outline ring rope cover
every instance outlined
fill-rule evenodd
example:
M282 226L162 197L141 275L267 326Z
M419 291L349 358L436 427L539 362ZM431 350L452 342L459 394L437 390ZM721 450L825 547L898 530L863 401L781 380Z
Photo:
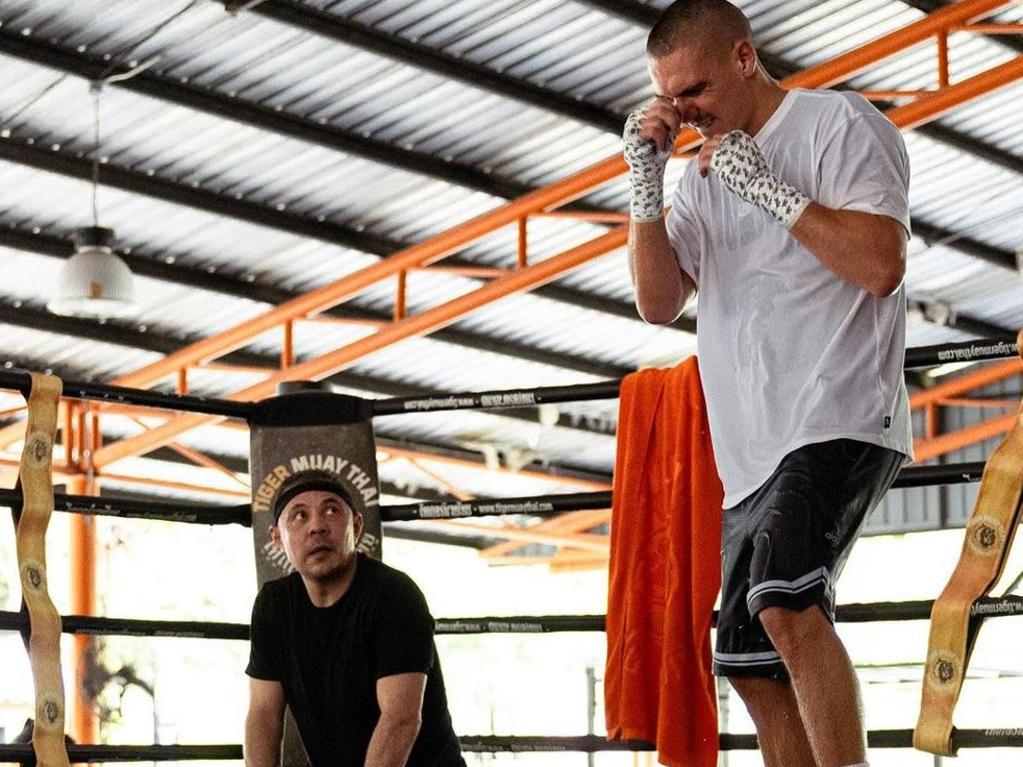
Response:
M31 373L32 384L28 404L28 423L19 472L19 479L23 494L22 510L16 527L16 546L23 598L28 610L30 627L29 654L36 694L35 719L32 742L39 767L65 767L69 765L64 736L65 708L60 660L61 619L48 594L45 551L45 535L53 508L52 455L62 381L52 376Z
M924 676L920 714L914 735L914 747L937 755L954 756L957 750L952 719L982 619L971 615L971 610L977 600L987 595L1001 577L1016 530L1020 522L1023 497L1023 405L1012 429L987 462L976 503L967 526L963 548L957 565L948 583L932 608L929 644ZM1018 339L1023 357L1023 331Z

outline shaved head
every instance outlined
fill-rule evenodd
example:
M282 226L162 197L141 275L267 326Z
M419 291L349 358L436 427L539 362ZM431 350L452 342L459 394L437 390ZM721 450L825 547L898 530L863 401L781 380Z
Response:
M665 9L648 36L646 51L651 58L662 58L681 48L701 45L712 50L726 50L738 39L752 40L749 22L743 13L735 6L725 0L677 0Z

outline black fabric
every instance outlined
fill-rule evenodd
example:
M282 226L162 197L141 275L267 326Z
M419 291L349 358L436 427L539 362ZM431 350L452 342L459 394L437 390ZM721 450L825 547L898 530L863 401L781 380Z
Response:
M249 419L250 424L263 427L291 427L317 425L330 425L354 423L372 419L373 413L372 403L368 400L348 395L344 395L328 391L309 390L289 393L266 399L254 404Z
M762 609L773 606L799 611L816 604L834 621L835 585L851 549L867 517L892 484L904 460L902 453L848 438L807 445L789 453L762 487L732 508L724 510L722 542L722 594L714 657L714 674L730 676L766 676L786 679L785 668L757 617Z
M353 584L337 603L323 609L312 604L298 573L264 584L254 604L251 625L250 661L245 673L255 678L281 682L313 767L362 767L372 733L380 715L376 694L376 680L399 673L420 672L428 674L420 730L406 767L465 767L447 708L443 678L433 639L434 623L420 589L404 574L360 553Z

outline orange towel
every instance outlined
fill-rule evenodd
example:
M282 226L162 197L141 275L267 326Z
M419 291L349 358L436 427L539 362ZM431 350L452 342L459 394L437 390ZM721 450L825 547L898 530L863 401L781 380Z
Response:
M627 376L621 385L616 466L614 475L607 630L608 653L604 687L608 739L649 740L656 744L661 763L673 767L716 767L718 750L716 687L711 671L710 634L713 608L720 586L720 556L722 487L715 466L696 357L670 370L649 369Z

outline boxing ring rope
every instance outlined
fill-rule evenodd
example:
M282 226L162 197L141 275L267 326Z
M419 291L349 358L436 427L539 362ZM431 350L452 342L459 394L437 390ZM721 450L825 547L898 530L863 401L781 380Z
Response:
M146 620L70 615L62 617L62 632L71 635L122 636L140 636L232 640L249 640L248 625L239 623L189 621ZM546 616L504 616L436 619L434 635L585 633L604 632L606 618L602 615L550 615ZM934 600L916 600L901 602L853 603L836 606L836 620L841 623L896 622L928 620ZM1023 616L1023 596L1007 595L1002 597L988 597L978 600L970 613L977 618ZM21 612L0 611L0 630L19 631L26 625ZM715 610L712 620L716 624L717 614Z
M405 397L368 400L375 416L463 409L481 410L617 398L621 380L610 380L591 384L484 392L438 394L427 397ZM98 383L63 380L64 398L200 413L247 420L253 411L252 403L233 400L173 394ZM1017 339L1007 337L982 339L941 345L910 348L906 350L904 369L919 369L957 362L976 362L1012 358L1018 356ZM0 370L0 388L17 390L27 397L31 383L28 371Z
M461 409L488 409L618 397L619 380L585 385L371 400L374 415ZM524 497L393 505L380 508L382 521L408 521L517 514L548 514L610 507L611 492L598 492ZM250 505L224 506L103 498L55 493L54 510L76 514L151 519L186 523L251 525ZM191 621L157 621L69 615L61 617L61 632L74 635L120 635L231 640L248 640L248 625ZM197 412L247 420L255 407L252 403L149 391L99 384L65 381L65 398ZM565 615L456 618L436 620L436 635L518 633L593 632L605 631L603 615ZM633 751L653 751L653 744L638 741L609 742L597 734L577 737L517 736L459 736L464 751L490 753ZM160 761L242 759L241 745L156 745L150 746L68 745L70 762ZM1017 341L998 338L906 350L906 368L928 367L954 362L1004 359L1018 355ZM915 621L930 619L933 600L839 605L836 613L838 622ZM915 487L980 481L985 462L910 467L902 471L892 487ZM957 747L1023 747L1023 727L992 729L955 729ZM970 616L980 619L1023 615L1023 596L977 599ZM867 733L871 748L900 748L913 746L913 730L884 730ZM27 395L32 387L28 372L0 370L0 388L14 388ZM757 749L756 736L724 733L719 737L721 750ZM0 761L27 761L35 756L30 744L0 744ZM21 613L0 611L0 630L26 631L28 618ZM14 505L22 499L18 490L0 490L0 505Z
M591 753L613 751L624 752L652 751L653 744L642 741L624 741L608 742L598 735L537 737L492 735L488 736L468 736L461 739L463 751L482 753L551 753L576 752ZM111 746L107 745L67 746L71 763L138 761L235 760L242 759L242 746L237 744L198 745ZM1009 748L1023 746L1023 728L959 729L956 734L964 748ZM868 743L871 748L906 748L912 745L912 730L881 730L868 733ZM755 750L759 747L753 734L721 734L719 747L722 751L741 750ZM0 744L0 758L16 762L32 757L32 746L17 744Z
M380 507L381 520L385 522L403 522L526 514L537 515L610 508L613 499L610 491L571 493L538 496L508 497L485 499L436 501L384 506ZM147 501L54 493L54 511L84 515L143 519L206 525L238 524L251 527L251 508L249 504L225 505L204 505L181 502ZM901 470L892 487L904 488L971 483L980 481L985 465L984 461L930 466L910 467ZM0 489L0 506L9 506L22 498L16 489Z
M645 741L607 741L600 735L572 736L489 736L460 736L460 743L464 752L484 753L647 752L655 750L653 744ZM68 745L67 750L71 763L209 760L242 760L241 744L212 744L208 745L154 745L150 746ZM1017 748L1023 746L1023 728L993 728L989 729L963 729L955 731L961 748ZM870 731L866 736L870 748L908 748L912 746L912 729ZM756 750L758 746L755 734L723 734L719 735L719 747L721 751ZM0 744L0 760L23 763L33 757L32 745Z
M589 753L612 751L653 751L653 744L642 741L607 742L600 735L534 737L533 736L466 736L462 741L463 750L478 753L580 752ZM242 745L216 744L212 745L99 746L68 746L68 752L72 763L136 761L241 760ZM992 728L988 729L967 729L956 731L964 748L989 747L1003 748L1023 746L1023 729ZM912 746L912 730L881 730L868 733L868 745L873 748L903 748ZM754 734L721 734L720 750L756 750L758 745ZM0 745L0 757L14 761L26 759L32 755L31 745Z

